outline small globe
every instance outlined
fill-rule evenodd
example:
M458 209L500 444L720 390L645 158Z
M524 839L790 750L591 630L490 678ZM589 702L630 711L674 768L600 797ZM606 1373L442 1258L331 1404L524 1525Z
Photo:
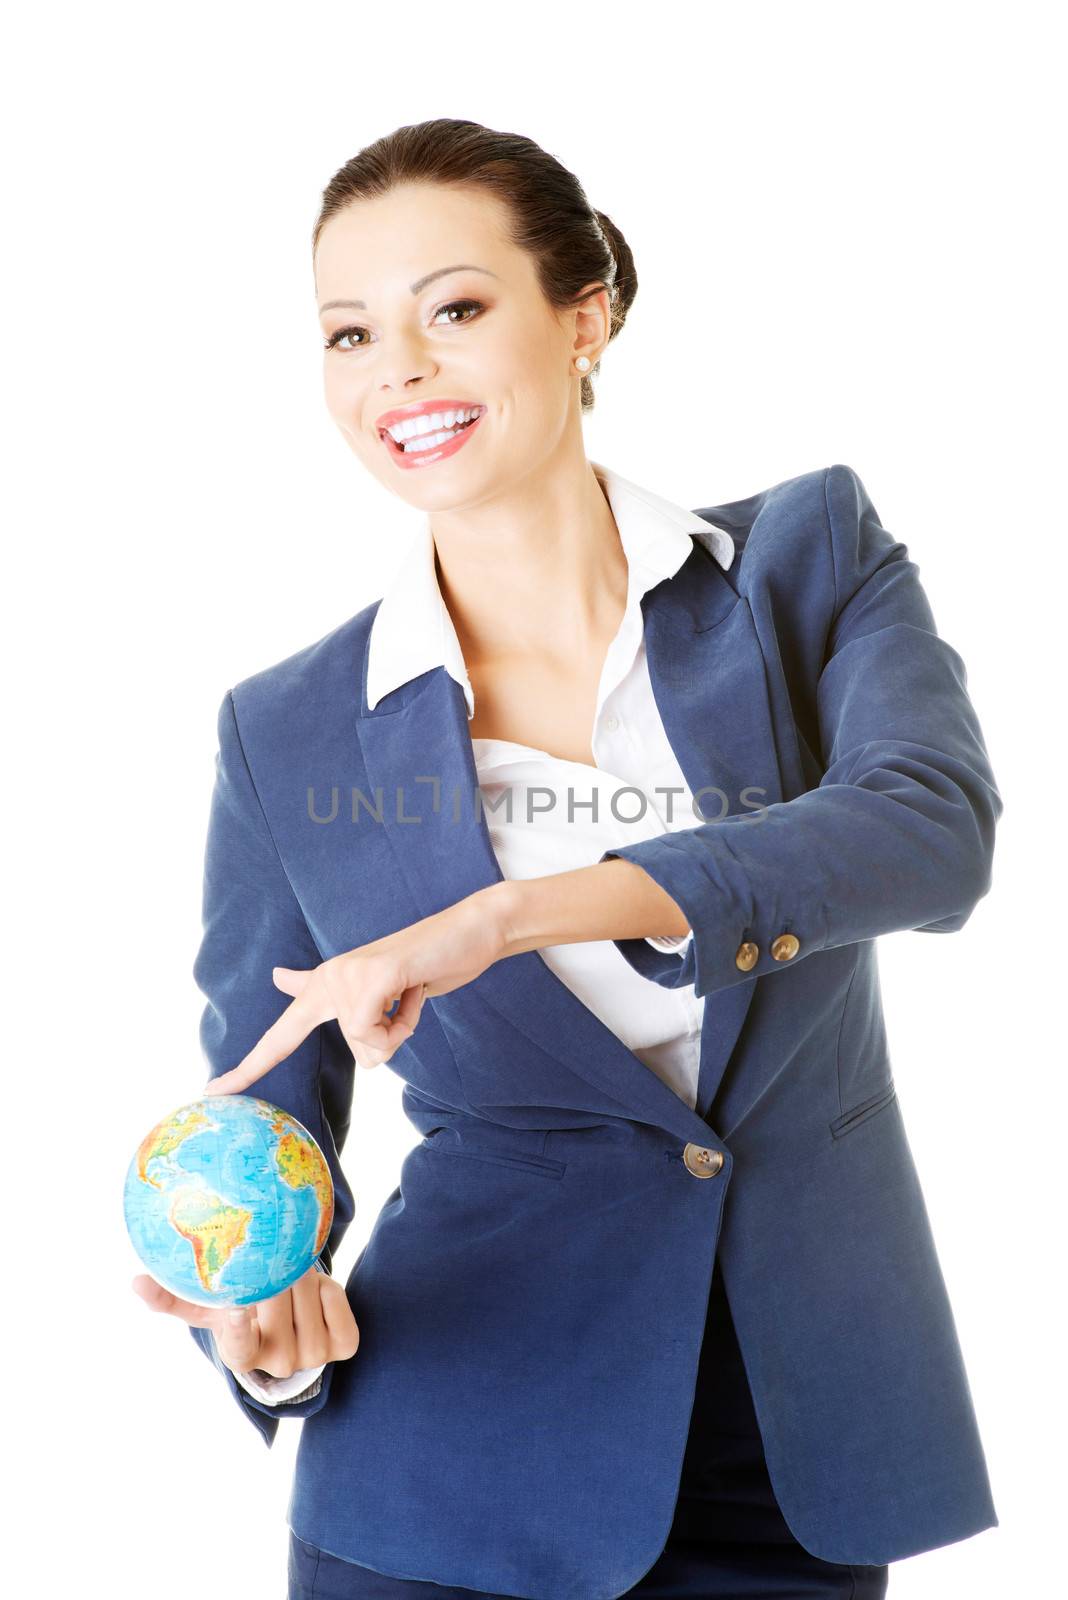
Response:
M277 1106L252 1096L219 1094L185 1104L157 1124L139 1145L127 1172L124 1193L125 1224L135 1252L155 1280L180 1297L204 1306L244 1305L270 1298L290 1287L310 1269L326 1243L333 1220L334 1194L329 1166L317 1141L301 1123Z

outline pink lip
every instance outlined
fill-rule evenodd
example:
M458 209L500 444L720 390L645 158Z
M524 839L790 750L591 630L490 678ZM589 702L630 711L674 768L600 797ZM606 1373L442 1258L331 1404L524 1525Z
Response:
M476 431L486 414L484 409L474 421L439 446L411 453L398 446L388 432L383 431L380 436L396 466L406 469L427 467L455 454ZM435 410L462 407L464 402L451 402L443 406L437 404L423 409ZM407 415L418 414L410 409Z
M479 403L466 399L445 398L423 401L384 412L377 420L376 425L380 431L399 422L428 413L471 408Z

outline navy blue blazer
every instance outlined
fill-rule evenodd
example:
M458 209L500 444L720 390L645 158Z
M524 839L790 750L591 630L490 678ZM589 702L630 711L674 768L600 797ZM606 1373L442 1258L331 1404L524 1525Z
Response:
M283 1417L304 1418L287 1521L302 1540L385 1573L539 1600L608 1600L631 1589L664 1548L678 1491L714 1261L718 1255L778 1503L801 1545L831 1563L888 1563L998 1524L958 1338L903 1120L882 1018L875 939L890 930L958 931L988 888L1000 799L958 653L939 636L914 561L881 523L859 476L836 464L698 514L731 532L739 557L725 573L697 537L687 562L643 597L648 670L670 742L708 822L605 853L638 862L681 905L695 933L684 961L637 938L617 941L622 955L652 983L693 985L705 1002L697 1106L692 1110L564 985L534 950L498 962L465 987L426 1002L416 1033L387 1063L404 1081L403 1108L420 1134L346 1284L362 1340L352 1360L329 1364L314 1398L278 1409L254 1400L218 1360L206 1330L190 1329L269 1446ZM366 644L377 601L308 647L239 683L223 698L205 864L203 937L193 972L207 1000L200 1037L214 1074L233 1068L289 1003L272 984L273 964L305 968L428 916L502 877L482 814L462 690L439 666L366 706ZM338 1160L349 1124L355 1062L333 1020L262 1078L255 1091L297 1116L327 1152L337 1195L327 1268L353 1217L354 1196Z

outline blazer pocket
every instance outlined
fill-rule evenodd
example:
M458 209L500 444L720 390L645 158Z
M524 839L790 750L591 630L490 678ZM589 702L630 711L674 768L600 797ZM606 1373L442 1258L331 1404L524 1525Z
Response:
M832 1135L836 1138L842 1137L877 1113L894 1100L896 1096L896 1087L892 1079L887 1085L873 1095L844 1112L829 1124Z
M421 1147L454 1158L487 1162L554 1179L560 1179L566 1170L567 1163L532 1155L511 1155L496 1151L466 1148L454 1143L441 1142L434 1133L421 1140Z

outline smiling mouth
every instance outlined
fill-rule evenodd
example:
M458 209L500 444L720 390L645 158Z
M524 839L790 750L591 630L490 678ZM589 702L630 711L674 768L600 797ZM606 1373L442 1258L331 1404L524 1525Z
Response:
M485 407L479 407L471 418L448 428L415 434L398 443L388 429L379 430L382 441L392 453L400 455L414 455L439 449L443 444L471 428L485 414Z

